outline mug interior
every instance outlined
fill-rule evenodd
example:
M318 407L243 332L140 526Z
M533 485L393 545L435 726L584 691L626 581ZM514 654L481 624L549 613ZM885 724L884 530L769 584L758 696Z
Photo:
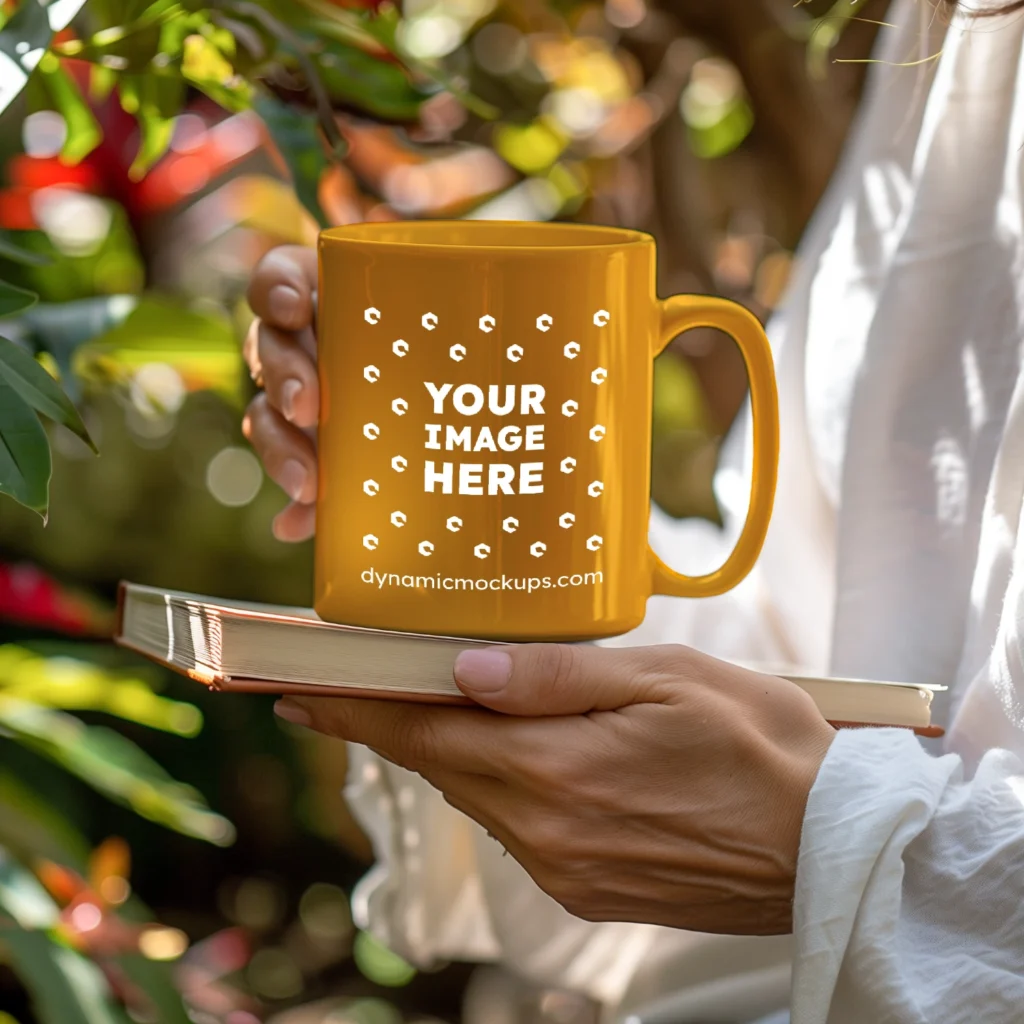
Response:
M477 249L538 248L547 249L566 249L619 247L652 241L652 237L642 232L623 228L569 223L544 223L521 221L404 221L362 223L326 229L319 237L325 242L361 243L391 247L425 247Z

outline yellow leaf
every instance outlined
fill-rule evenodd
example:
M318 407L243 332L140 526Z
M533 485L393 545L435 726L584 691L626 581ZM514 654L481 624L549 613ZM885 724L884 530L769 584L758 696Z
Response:
M234 68L212 42L199 35L190 35L184 40L182 71L184 77L198 83L211 82L226 84L234 75Z

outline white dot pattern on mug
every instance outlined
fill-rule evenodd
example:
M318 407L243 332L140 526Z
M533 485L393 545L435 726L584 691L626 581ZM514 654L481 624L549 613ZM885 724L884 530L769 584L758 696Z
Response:
M514 343L505 347L505 356L510 362L519 363L529 354L522 344ZM470 351L461 341L448 346L448 357L455 363L464 362ZM498 326L497 317L485 313L477 319L478 330L484 334L492 334ZM565 359L574 360L584 354L584 346L574 339L561 346ZM376 364L370 363L363 367L363 377L369 383L376 384L384 378L384 373ZM554 316L542 312L535 319L536 330L543 334L549 333L555 325ZM421 314L420 324L425 331L434 332L440 325L440 319L432 310ZM403 359L410 353L410 343L399 337L390 344L393 357ZM368 325L378 326L385 316L378 307L370 306L363 311L363 318ZM393 528L402 529L409 523L409 516L403 510L393 510L388 517ZM391 411L397 416L405 416L409 410L409 403L403 396L396 396L390 402ZM559 409L563 417L572 418L579 412L580 404L576 399L566 399ZM377 441L381 435L381 428L373 421L362 424L362 434L367 440ZM609 373L605 367L597 366L590 373L590 383L599 386L607 381ZM566 456L557 464L562 474L573 474L579 462L574 456ZM599 309L593 313L592 322L598 329L607 326L612 318L607 310ZM577 515L566 511L558 517L557 524L564 530L571 530L576 525ZM544 558L549 547L544 541L533 541L527 549L533 558ZM422 557L431 557L437 548L433 540L423 539L417 543L417 550ZM602 424L594 424L587 433L591 441L600 442L607 436L607 427ZM375 497L381 493L381 483L369 477L362 486L365 495ZM377 550L381 543L378 536L371 532L363 535L362 546L371 552ZM521 522L515 517L506 517L500 526L505 534L516 534ZM446 530L456 535L463 530L464 522L461 517L453 516L446 520ZM391 469L402 474L408 467L408 461L403 455L394 455L390 460ZM598 552L604 543L600 534L592 534L585 541L586 550ZM472 549L475 557L482 560L491 556L491 546L485 543L476 543ZM599 479L588 483L587 494L595 498L604 495L604 484Z

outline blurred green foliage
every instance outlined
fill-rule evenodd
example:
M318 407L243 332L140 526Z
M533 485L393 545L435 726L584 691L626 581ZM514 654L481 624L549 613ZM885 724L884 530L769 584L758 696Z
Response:
M366 98L365 109L376 115L413 119L429 90L416 88L400 65L381 58L393 55L394 11L375 17L321 3L224 0L215 5L156 0L147 4L125 0L94 0L90 5L68 0L46 7L33 0L23 0L0 28L0 50L7 58L0 66L0 113L27 87L34 108L51 107L62 116L66 132L59 156L66 164L78 164L102 142L102 129L62 58L92 65L91 93L97 97L116 89L122 108L136 118L139 129L137 151L128 170L129 179L139 180L166 151L191 87L228 110L246 110L256 99L265 123L287 161L300 198L324 225L315 186L326 163L321 134L338 156L345 147L333 115L333 103ZM89 439L72 406L39 368L23 363L15 373L16 349L12 346L0 352L0 490L46 517L51 462L46 436L36 414L54 418ZM306 74L305 86L315 97L316 116L309 116L278 98L271 87L275 77L299 68ZM36 295L0 278L0 318L20 313L35 303ZM13 263L37 262L8 240L2 252ZM196 337L194 359L203 359L204 337ZM146 329L143 324L128 328L133 339ZM60 274L48 283L61 285L67 280Z

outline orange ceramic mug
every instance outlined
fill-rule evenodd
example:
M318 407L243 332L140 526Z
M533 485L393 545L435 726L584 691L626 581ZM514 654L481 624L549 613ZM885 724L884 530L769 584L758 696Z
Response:
M570 224L461 221L357 224L320 234L318 335L321 402L317 514L315 609L324 620L400 631L507 640L581 640L621 634L641 623L650 594L698 597L722 593L742 581L759 555L771 514L779 458L777 396L769 344L757 319L739 304L706 296L655 297L655 245L651 236L631 230ZM692 579L670 569L648 547L653 359L675 335L695 326L718 327L733 337L743 353L750 380L754 425L754 473L748 522L733 552L719 571Z

